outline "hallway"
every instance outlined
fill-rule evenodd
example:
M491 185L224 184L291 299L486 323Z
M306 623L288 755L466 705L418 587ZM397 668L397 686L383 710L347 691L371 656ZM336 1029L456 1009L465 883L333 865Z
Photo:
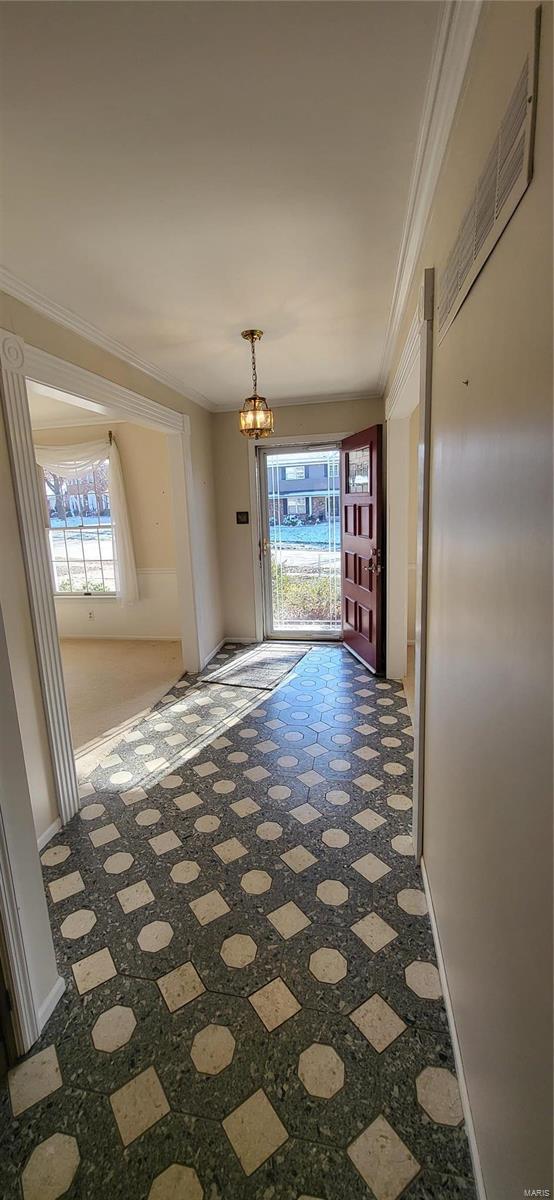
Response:
M83 785L83 812L42 853L57 955L68 989L29 1058L14 1070L2 1101L7 1131L0 1146L0 1193L6 1197L149 1200L361 1199L470 1200L475 1196L447 1025L421 879L411 857L410 806L412 731L402 689L372 677L340 647L313 647L273 693L183 679Z

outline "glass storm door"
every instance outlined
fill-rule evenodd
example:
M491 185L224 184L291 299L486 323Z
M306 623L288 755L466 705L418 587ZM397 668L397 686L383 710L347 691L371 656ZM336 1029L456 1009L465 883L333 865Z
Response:
M263 578L264 608L264 636L271 638L339 638L341 633L340 452L336 446L320 448L259 450L261 505L261 531L260 550Z

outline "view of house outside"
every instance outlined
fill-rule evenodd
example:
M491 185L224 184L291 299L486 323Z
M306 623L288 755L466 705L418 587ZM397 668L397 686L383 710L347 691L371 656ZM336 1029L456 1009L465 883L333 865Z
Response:
M339 631L341 623L340 552L340 456L337 450L268 454L267 463L269 529L270 536L273 626L275 630Z
M115 593L115 576L114 546L108 483L108 459L79 477L63 478L48 470L44 470L46 505L49 517L49 536L54 588L57 594Z

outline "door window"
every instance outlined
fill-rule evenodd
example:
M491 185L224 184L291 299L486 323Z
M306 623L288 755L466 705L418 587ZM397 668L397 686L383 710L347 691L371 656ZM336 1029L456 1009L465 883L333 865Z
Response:
M370 489L369 482L370 460L369 447L363 447L348 452L347 457L346 486L346 491L350 494L363 492L368 493Z

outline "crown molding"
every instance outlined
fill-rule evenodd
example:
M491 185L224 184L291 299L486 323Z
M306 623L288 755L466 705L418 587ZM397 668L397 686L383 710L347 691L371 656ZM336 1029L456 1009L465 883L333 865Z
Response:
M433 53L411 179L408 200L380 374L380 386L383 393L386 384L395 342L405 308L422 244L440 170L462 90L468 63L482 7L482 0L446 0L443 7Z
M389 390L385 398L385 416L386 420L396 417L410 415L405 411L398 411L400 407L399 403L406 384L409 379L420 354L420 320L419 313L417 310L414 315L405 341L400 359Z
M273 411L283 407L358 401L370 402L382 400L382 393L361 391L348 393L331 393L303 396L288 397L279 399L268 399L268 403ZM218 415L240 412L239 408L228 406L217 406L214 411Z
M142 358L126 345L118 341L72 311L56 303L17 277L6 268L0 266L0 289L17 300L27 305L49 319L61 325L117 357L201 407L213 411L213 405L205 396L186 385L176 377Z

